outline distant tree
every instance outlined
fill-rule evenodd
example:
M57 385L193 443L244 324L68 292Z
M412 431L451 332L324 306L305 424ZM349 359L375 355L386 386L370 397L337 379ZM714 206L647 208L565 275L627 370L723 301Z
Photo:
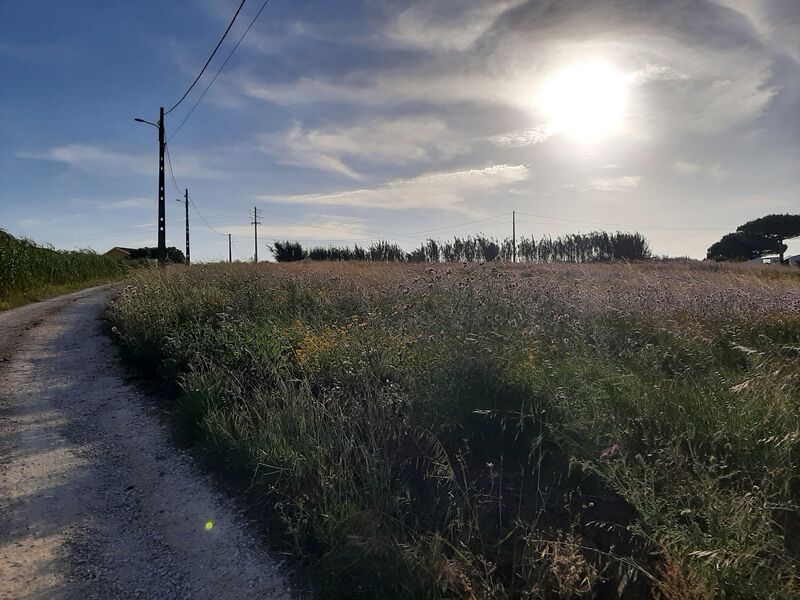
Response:
M482 260L489 262L496 260L500 254L500 247L494 240L479 235L476 239L479 250L479 254Z
M296 241L285 241L281 242L276 240L269 248L277 262L291 262L303 260L308 255L302 247L300 243Z
M708 248L707 258L719 261L729 260L734 261L742 261L755 259L774 252L783 255L787 247L778 240L762 235L739 231L726 235L719 241Z
M156 260L158 257L158 248L154 247L144 247L142 248L132 249L129 258L132 259L149 259ZM167 254L167 261L173 263L185 263L185 254L174 246L166 248Z
M440 245L437 241L433 239L429 239L425 245L425 254L427 262L439 262L441 255L441 250Z
M410 252L407 256L407 260L410 262L426 262L426 257L425 246L423 243L421 246Z
M737 232L741 232L758 236L758 235L766 237L777 242L783 249L779 251L781 263L784 259L784 253L787 247L782 243L788 239L800 237L800 215L780 214L771 214L758 219L752 220L737 228Z
M624 233L618 232L615 234L611 235L609 239L613 254L613 259L636 260L647 260L653 257L647 241L640 233Z

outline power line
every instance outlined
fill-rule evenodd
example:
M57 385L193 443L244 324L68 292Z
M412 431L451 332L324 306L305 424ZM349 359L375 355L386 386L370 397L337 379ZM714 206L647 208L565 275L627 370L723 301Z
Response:
M192 114L222 71L258 18L269 2L269 0L265 0L261 7L244 32L227 56L225 60L220 67L203 92L196 101L190 110L178 126L173 132L169 139L170 140L175 136Z
M190 202L201 219L206 226L212 231L217 234L222 236L227 237L227 234L224 234L218 231L208 223L204 216L192 199L190 197Z
M203 67L195 79L180 99L168 110L164 114L168 114L174 110L184 100L199 80L215 55L234 23L244 5L246 0L242 0L232 19L231 20L222 36L214 49Z
M181 192L179 186L178 186L175 178L170 156L168 144L166 143L164 144L170 173L172 181L177 194L178 193L180 196Z

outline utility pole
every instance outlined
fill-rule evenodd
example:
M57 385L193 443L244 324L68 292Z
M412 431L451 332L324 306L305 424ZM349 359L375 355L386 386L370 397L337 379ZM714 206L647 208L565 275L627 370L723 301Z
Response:
M165 165L164 163L166 146L164 124L164 108L161 106L159 121L155 123L139 118L134 119L136 122L149 124L157 128L159 132L159 172L158 205L158 244L157 257L160 265L164 264L167 259L165 229Z
M158 207L158 260L161 265L165 264L167 255L166 248L165 225L165 150L166 144L165 140L164 119L164 108L160 106L160 117L158 122L159 136L159 184Z
M512 254L513 252L512 258L512 262L516 263L516 240L515 217L515 209L512 212Z
M228 236L228 240L229 258L229 263L232 263L232 258L231 239L231 235L229 232Z
M190 264L190 240L189 217L189 202L188 189L185 189L185 194L184 198L185 204L185 250L186 260L187 264ZM178 199L176 200L180 202L182 200Z
M258 208L254 206L253 211L253 220L251 224L254 225L254 262L257 263L258 261L258 244L257 240L258 232L258 225L260 225L259 217L258 212Z

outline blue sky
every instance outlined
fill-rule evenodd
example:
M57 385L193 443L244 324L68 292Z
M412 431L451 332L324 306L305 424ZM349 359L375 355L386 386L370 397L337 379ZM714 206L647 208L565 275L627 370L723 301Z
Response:
M193 259L213 260L227 256L227 232L235 235L234 257L248 259L253 255L249 212L254 205L262 211L260 258L271 240L288 238L316 244L391 239L409 248L423 239L480 232L500 237L510 234L510 211L518 211L518 234L553 235L595 229L639 229L659 254L702 256L709 245L744 221L772 212L800 212L800 6L793 0L665 0L660 2L557 0L305 1L272 0L201 104L169 143L177 186L186 188L215 233L192 211ZM156 121L158 106L174 104L195 76L239 3L235 0L139 1L35 0L0 3L0 228L61 248L155 245L157 141L155 128L133 122L134 116ZM249 0L205 79L165 121L170 136L262 3ZM167 234L169 245L183 246L183 208L169 182Z

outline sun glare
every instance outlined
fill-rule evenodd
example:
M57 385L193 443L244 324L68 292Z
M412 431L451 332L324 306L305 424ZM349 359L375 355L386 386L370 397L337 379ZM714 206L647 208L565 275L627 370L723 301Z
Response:
M604 64L582 64L563 69L545 82L539 100L540 106L548 119L551 130L555 133L563 133L582 141L592 141L610 134L619 129L624 115L628 88L626 77L611 66Z

